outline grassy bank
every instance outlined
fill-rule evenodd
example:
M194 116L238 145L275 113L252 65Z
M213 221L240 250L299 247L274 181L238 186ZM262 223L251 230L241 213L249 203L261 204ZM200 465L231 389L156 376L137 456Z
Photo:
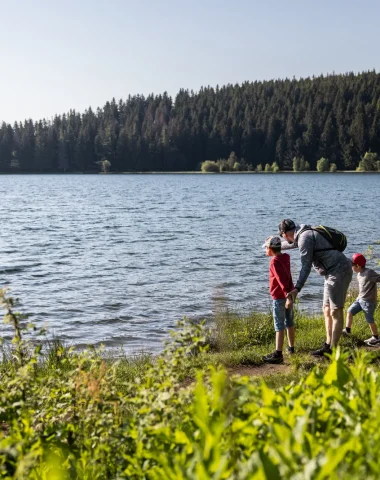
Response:
M368 337L369 330L363 318L355 318L352 338L342 340L342 351L336 352L332 360L314 360L307 353L324 341L323 318L296 314L297 354L286 358L287 370L269 377L250 377L230 374L238 366L261 366L263 354L274 349L274 332L270 315L253 313L247 317L226 311L218 313L212 326L181 321L165 351L159 356L148 356L106 358L102 351L73 352L56 341L44 346L25 342L18 327L20 319L9 299L2 298L7 311L5 319L15 327L15 343L5 347L0 366L0 478L37 479L223 479L272 479L289 478L312 479L379 478L380 421L377 414L377 406L380 399L380 382L377 351L366 352L362 340Z

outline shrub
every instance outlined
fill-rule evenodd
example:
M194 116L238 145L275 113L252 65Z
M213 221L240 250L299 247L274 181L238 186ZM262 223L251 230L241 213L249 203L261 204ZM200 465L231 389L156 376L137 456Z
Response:
M335 163L331 163L333 164L330 164L330 172L335 172L337 171L337 167Z
M218 158L217 163L219 167L219 171L221 172L224 172L229 171L229 165L226 159L219 159Z
M100 167L102 172L107 174L111 166L111 164L108 159L104 158L103 159L97 162L96 162Z
M262 172L263 168L262 170L262 165L260 164L258 164L256 168L257 173L258 172Z
M280 169L277 163L275 162L274 162L271 167L273 172L276 173L280 170Z
M222 158L218 159L216 162L211 160L207 160L201 164L201 168L202 172L217 172L240 171L248 171L252 170L252 165L247 163L244 159L238 160L235 152L231 152L231 153L228 159ZM217 167L214 167L216 163Z
M293 160L293 171L295 172L306 171L310 170L310 167L309 162L305 161L304 157L303 156L301 157L294 157Z
M279 388L270 388L265 380L230 375L221 367L215 368L204 364L191 382L185 382L184 363L189 359L201 359L206 355L210 333L205 323L186 319L180 322L164 352L143 365L145 374L119 378L120 361L108 364L98 350L64 353L58 344L55 349L58 361L51 362L48 373L41 371L41 348L24 342L20 328L20 315L15 310L14 301L0 293L0 303L6 312L5 319L14 327L13 359L1 370L0 393L0 478L31 479L142 479L320 479L375 479L380 477L379 453L380 437L380 419L378 413L380 394L380 377L369 353L336 350L329 361L323 362L296 381ZM239 351L246 341L257 348L260 342L274 341L273 323L270 315L255 315L248 318L218 318L216 328L220 346ZM307 339L315 322L308 321Z
M109 170L111 166L111 163L108 161L110 160L104 159L102 163L102 170L104 173L108 173Z
M272 170L272 169L271 165L267 163L265 166L265 172L271 172Z
M357 167L357 171L380 171L380 162L376 153L368 152L366 152L362 159L359 163L359 166Z
M239 162L238 161L238 159L234 151L232 151L229 156L229 157L227 161L229 166L229 170L232 171L234 168L235 163Z
M325 172L329 171L330 165L329 160L323 157L317 162L317 171L320 172Z
M296 157L294 157L293 160L293 171L296 172L300 171L300 158Z
M204 173L208 173L212 172L215 173L220 171L220 168L216 161L207 160L201 163L201 171Z

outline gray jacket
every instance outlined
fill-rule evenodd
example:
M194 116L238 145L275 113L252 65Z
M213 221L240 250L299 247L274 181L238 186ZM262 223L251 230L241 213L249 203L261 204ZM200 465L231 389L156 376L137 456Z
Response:
M326 276L344 272L351 269L351 262L343 253L336 250L331 250L317 251L331 248L331 244L319 233L308 229L311 226L302 224L296 227L294 245L299 249L301 260L301 270L295 287L299 290L303 287L310 273L312 265L320 275Z
M380 275L373 270L365 267L362 271L357 274L358 283L359 287L359 294L358 298L365 301L375 303L377 302L377 285L380 281Z

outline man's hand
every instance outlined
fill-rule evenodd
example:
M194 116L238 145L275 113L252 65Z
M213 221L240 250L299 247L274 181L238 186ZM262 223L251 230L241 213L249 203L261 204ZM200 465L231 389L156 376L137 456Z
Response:
M289 299L293 302L294 302L298 294L298 289L294 288L296 289L294 289L290 292L287 295L287 299Z

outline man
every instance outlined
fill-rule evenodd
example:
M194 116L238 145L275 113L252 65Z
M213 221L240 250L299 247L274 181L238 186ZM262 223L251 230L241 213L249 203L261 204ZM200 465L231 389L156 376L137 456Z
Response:
M301 270L294 289L287 295L294 300L303 287L310 273L312 265L325 278L324 287L323 304L326 332L326 341L321 349L310 353L315 356L322 356L326 353L331 353L332 347L337 347L343 328L343 310L349 285L352 278L351 261L341 252L333 248L329 241L320 233L311 229L310 225L296 225L291 219L284 219L279 225L279 233L291 246L298 247L301 258Z

